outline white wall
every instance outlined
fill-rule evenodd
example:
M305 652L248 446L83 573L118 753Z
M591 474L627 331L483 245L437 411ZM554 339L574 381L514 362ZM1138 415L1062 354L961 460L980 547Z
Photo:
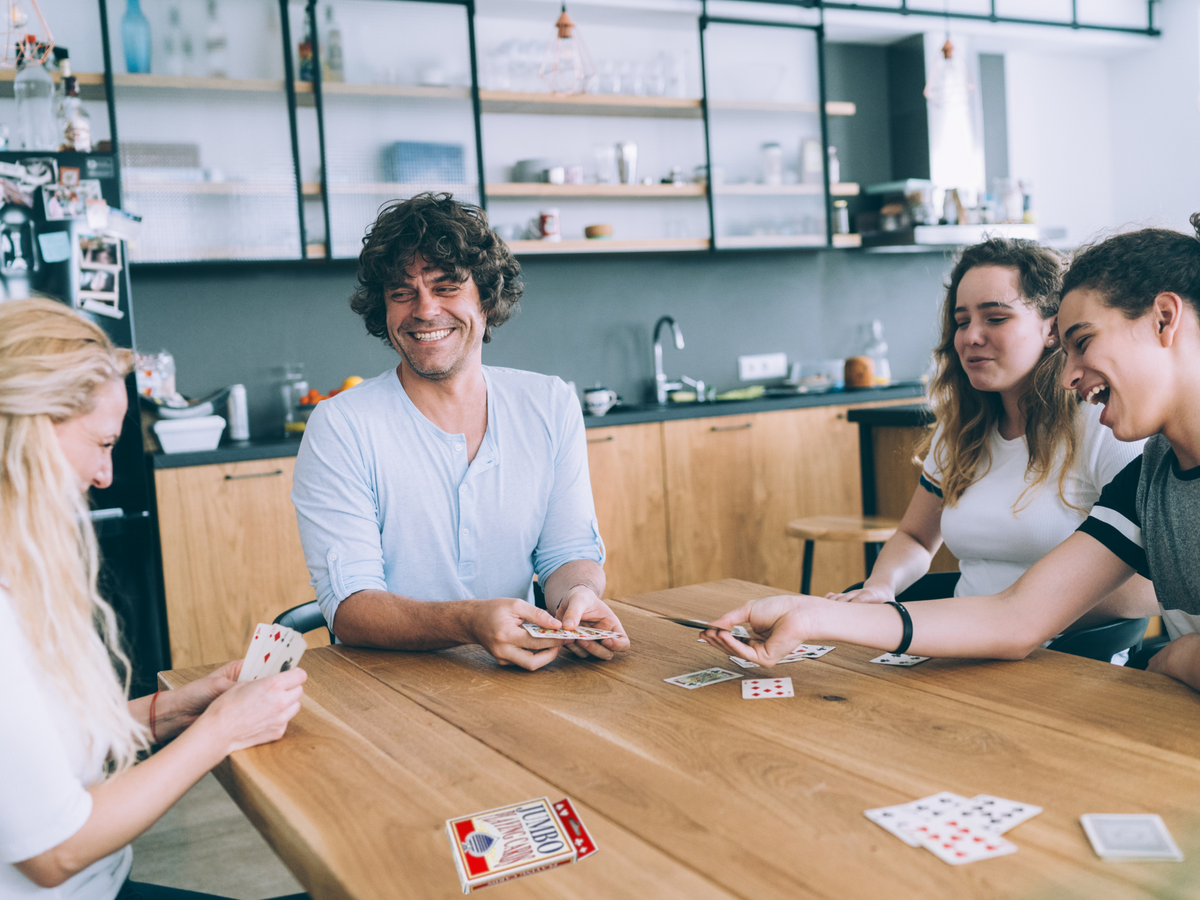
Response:
M1156 15L1163 34L1157 52L1144 52L1111 61L1113 193L1113 225L1156 225L1186 230L1188 215L1200 209L1200 94L1200 0L1169 0L1156 5Z
M1040 226L1054 236L1054 229L1065 229L1066 234L1050 240L1074 244L1087 239L1093 232L1114 223L1113 181L1112 76L1108 59L1059 52L1010 50L1005 58L1010 174L1013 178L1032 181L1034 206Z

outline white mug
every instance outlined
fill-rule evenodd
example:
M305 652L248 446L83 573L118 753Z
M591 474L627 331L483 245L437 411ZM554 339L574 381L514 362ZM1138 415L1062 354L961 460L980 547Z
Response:
M584 395L585 404L589 413L596 416L601 416L607 413L617 402L617 396L614 391L601 387L585 390Z

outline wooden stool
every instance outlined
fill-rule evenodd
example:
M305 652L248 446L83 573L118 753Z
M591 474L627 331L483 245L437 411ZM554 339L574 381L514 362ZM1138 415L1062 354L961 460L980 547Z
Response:
M786 525L786 535L805 540L800 591L804 594L810 594L814 541L860 542L864 544L866 574L870 575L880 548L896 531L900 523L895 519L871 516L816 516L794 519Z

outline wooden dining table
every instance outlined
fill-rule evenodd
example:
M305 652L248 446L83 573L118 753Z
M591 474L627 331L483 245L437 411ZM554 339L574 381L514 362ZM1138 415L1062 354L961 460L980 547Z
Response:
M823 657L774 667L770 675L793 678L795 698L746 701L736 680L685 691L663 679L712 666L741 671L691 631L654 614L710 619L752 598L780 593L757 584L728 580L634 596L610 603L631 637L631 649L608 662L581 661L566 653L537 673L501 666L477 646L419 653L328 647L306 653L301 663L309 675L301 710L278 742L233 753L217 768L217 778L312 897L364 900L448 898L461 893L444 824L447 819L540 797L571 799L600 850L584 861L486 889L492 898L746 898L990 898L1038 899L1200 898L1200 695L1172 679L1041 649L1020 662L935 659L907 669L870 664L879 651L843 643ZM1007 832L1016 854L960 866L949 866L924 849L910 847L864 817L862 812L946 790L969 797L986 793L1044 807L1043 813ZM1187 857L1185 862L1104 862L1096 857L1079 823L1084 813L1158 813ZM211 666L161 673L162 685L175 688L209 671Z

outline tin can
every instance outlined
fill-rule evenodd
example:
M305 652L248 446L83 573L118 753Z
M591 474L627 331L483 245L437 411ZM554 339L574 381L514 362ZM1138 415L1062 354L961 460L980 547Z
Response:
M229 431L230 439L236 441L247 441L250 437L248 423L248 410L246 390L244 385L240 384L231 385L228 401Z

